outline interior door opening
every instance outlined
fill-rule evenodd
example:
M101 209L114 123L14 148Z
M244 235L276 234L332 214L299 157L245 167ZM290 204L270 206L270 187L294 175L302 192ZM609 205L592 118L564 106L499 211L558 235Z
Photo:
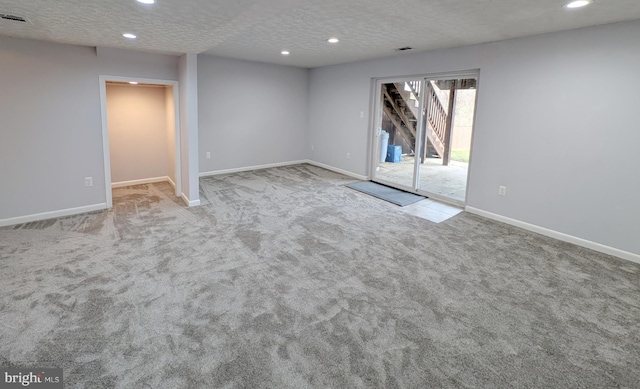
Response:
M168 184L158 184L163 191L175 193L178 198L181 194L180 179L180 163L178 103L177 82L164 82L151 80L143 81L105 79L101 78L101 91L103 115L103 147L105 163L105 181L107 192L107 207L113 207L113 189L133 185L165 182Z
M431 76L391 80L379 80L376 84L375 131L372 164L372 180L393 187L462 205L466 202L466 191L470 158L477 85L477 73L437 77Z

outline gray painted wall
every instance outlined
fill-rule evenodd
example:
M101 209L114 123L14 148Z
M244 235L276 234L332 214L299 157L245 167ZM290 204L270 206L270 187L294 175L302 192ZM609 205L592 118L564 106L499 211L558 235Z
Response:
M637 94L640 89L640 21L635 21L493 43L314 69L310 75L309 149L313 144L312 160L364 175L368 173L369 107L372 77L424 74L480 68L481 72L467 201L469 206L630 252L640 254L640 179L636 169L640 165ZM507 197L497 196L498 185L508 186ZM358 112L365 110L365 120L359 118ZM351 152L351 159L346 159L345 152Z
M200 172L207 172L300 160L308 158L306 146L308 99L308 70L291 67L201 55L198 58L199 102L199 152ZM206 152L211 152L211 159L206 158Z
M179 91L179 101L180 123L181 130L180 134L181 138L180 144L181 150L181 167L182 193L188 200L191 206L199 205L198 150L198 131L199 126L198 111L198 74L197 55L193 54L184 54L179 58L178 65L179 80L180 84Z
M177 57L109 49L98 53L92 48L1 37L0 46L0 128L0 220L15 217L99 204L106 202L102 144L99 75L124 76L177 80ZM94 187L84 187L84 177L93 176Z

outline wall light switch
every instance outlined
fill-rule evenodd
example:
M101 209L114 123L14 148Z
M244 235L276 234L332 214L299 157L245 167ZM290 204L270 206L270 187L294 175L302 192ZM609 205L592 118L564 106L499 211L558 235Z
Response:
M87 187L91 187L93 186L92 177L85 177L85 186Z
M507 190L506 186L499 186L498 194L501 196L505 196L506 194L506 190Z
M346 156L347 159L350 159L351 155L350 153L347 153Z
M209 159L210 159L211 155L211 153L210 152L206 152L206 158Z
M364 118L364 111L360 111L360 118Z

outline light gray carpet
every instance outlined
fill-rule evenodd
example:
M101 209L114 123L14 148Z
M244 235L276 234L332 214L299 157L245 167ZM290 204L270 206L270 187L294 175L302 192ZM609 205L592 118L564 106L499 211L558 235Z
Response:
M0 229L0 366L64 367L66 388L599 388L612 387L637 388L640 381L640 266L465 213L438 224L402 213L393 205L363 196L341 186L353 180L306 164L201 179L202 207L188 209L173 199L169 185L146 185L115 190L113 210Z
M346 186L357 191L364 193L400 206L405 206L425 199L425 197L406 192L370 181L360 181L348 184Z

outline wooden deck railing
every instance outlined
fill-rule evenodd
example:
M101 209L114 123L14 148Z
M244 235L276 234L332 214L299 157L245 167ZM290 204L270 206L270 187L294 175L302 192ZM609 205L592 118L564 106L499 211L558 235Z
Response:
M427 99L425 101L427 108L426 115L430 126L436 136L444 146L445 141L447 122L447 113L431 82L428 82L426 86ZM419 92L421 89L421 85L422 81L409 81L407 84L416 98L420 98Z
M427 117L430 125L437 137L442 143L444 146L445 142L445 138L447 123L447 113L444 107L431 83L427 83L427 88Z

